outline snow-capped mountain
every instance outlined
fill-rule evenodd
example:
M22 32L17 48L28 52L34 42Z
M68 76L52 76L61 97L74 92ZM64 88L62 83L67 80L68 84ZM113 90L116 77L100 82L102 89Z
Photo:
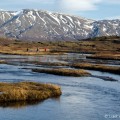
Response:
M34 41L35 40L39 41L42 40L77 40L99 36L108 36L115 35L120 36L120 20L107 20L97 21L75 16L67 15L58 13L54 13L46 11L36 10L25 9L18 12L10 11L0 11L0 36L4 36L11 37L19 39L30 40Z

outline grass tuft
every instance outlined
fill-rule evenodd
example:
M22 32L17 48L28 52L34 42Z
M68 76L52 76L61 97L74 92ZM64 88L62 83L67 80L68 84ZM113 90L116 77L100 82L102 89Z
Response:
M120 67L112 66L108 66L100 64L96 64L86 63L78 63L71 65L76 68L79 68L92 70L96 70L104 72L108 72L116 74L120 74Z
M79 77L86 76L90 76L90 72L89 74L87 71L80 69L82 70L69 69L59 68L57 69L32 69L33 73L34 72L47 73L56 75L69 76Z
M0 60L0 64L2 64L7 63L3 60Z
M51 84L46 84L31 82L22 82L18 83L0 83L0 102L10 102L25 101L39 101L52 97L56 97L61 95L61 90L59 86Z
M120 60L120 53L98 53L100 54L90 55L92 56L87 56L87 58L93 59L97 59L110 60Z

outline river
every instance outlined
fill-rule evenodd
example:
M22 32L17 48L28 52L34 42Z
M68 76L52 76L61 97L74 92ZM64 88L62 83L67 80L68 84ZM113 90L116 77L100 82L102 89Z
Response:
M120 76L118 75L108 73L104 72L92 71L88 71L91 72L93 76L94 75L102 76L111 77L119 81L114 82L108 81L104 81L103 79L92 77L69 77L53 75L42 73L36 73L31 71L31 69L22 69L25 68L31 68L35 67L39 68L41 66L36 66L33 64L21 64L21 61L33 61L38 60L44 62L58 62L56 61L66 62L66 59L70 58L72 56L67 56L67 57L63 55L55 56L43 56L39 57L35 56L35 57L28 56L6 55L0 55L0 59L4 59L8 61L10 64L0 64L0 82L17 82L26 80L31 81L47 83L53 83L61 86L62 92L62 93L61 97L54 99L49 99L42 101L44 102L36 103L21 103L21 105L16 104L10 105L5 105L7 104L0 105L0 120L107 120L112 119L114 116L116 120L120 119ZM85 56L81 55L77 55L71 58L75 59L78 60L78 59L83 60L85 60Z

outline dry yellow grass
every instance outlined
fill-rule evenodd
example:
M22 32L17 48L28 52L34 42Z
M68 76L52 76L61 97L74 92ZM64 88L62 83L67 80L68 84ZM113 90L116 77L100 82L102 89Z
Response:
M33 72L36 72L45 73L57 75L66 76L70 76L79 77L86 76L90 76L90 72L89 74L87 71L80 69L82 70L70 69L58 68L60 69L32 69Z
M12 47L14 48L8 47L6 47L0 46L1 50L0 48L0 52L1 54L5 54L18 55L55 55L64 54L64 52L53 52L49 51L45 52L41 51L35 52L37 51L27 51L27 48L19 48L18 50L17 46Z
M10 102L25 101L39 101L52 97L56 97L61 95L61 90L59 86L51 84L46 84L31 82L22 82L18 83L0 83L0 102Z
M96 54L91 56L87 56L87 58L95 59L99 59L112 60L120 60L120 53L99 53L101 54Z
M2 64L7 63L3 60L0 60L0 64Z
M0 38L0 53L9 54L29 55L36 55L53 54L60 54L68 52L84 52L88 53L88 50L91 53L98 53L102 51L105 52L120 52L120 44L119 46L120 37L112 36L114 37L103 37L92 39L83 40L77 41L45 41L35 42L31 42L16 40L11 40L4 38ZM45 48L49 49L49 52L44 52L36 51L37 48ZM27 51L28 49L28 53Z
M92 70L96 70L100 71L113 73L118 74L120 74L120 67L112 66L107 66L102 64L98 64L84 63L78 63L71 65L76 68L88 69Z

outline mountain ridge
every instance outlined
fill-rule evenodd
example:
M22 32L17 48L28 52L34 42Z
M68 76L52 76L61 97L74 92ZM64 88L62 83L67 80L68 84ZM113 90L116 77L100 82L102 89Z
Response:
M113 20L98 20L98 21L85 18L78 16L80 17L65 14L59 13L57 13L41 10L28 9L24 9L20 11L0 11L0 38L1 36L4 37L15 38L23 40L37 41L46 40L78 40L82 39L98 37L103 36L111 36L113 35L120 36L120 21L119 19Z

